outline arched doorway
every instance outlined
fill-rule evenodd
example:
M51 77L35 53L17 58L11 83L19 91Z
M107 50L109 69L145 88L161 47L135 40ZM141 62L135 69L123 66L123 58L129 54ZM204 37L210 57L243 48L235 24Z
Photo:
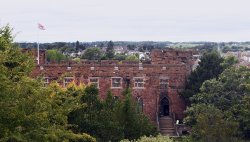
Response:
M164 97L160 102L160 116L169 116L170 114L169 103L169 99L168 101L167 97Z

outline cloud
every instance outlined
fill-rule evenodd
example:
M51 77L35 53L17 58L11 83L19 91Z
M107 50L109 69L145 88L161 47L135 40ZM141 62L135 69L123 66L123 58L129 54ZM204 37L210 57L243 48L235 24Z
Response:
M21 32L16 36L16 41L36 41L39 34L40 42L67 41L74 41L78 40L83 41L110 40L149 40L192 41L220 41L249 40L250 34L250 17L249 19L250 10L248 7L250 3L248 0L197 0L125 0L90 0L76 0L72 1L62 0L55 0L51 1L47 0L40 1L28 0L9 0L1 3L0 16L0 24L3 25L9 23L15 28L15 32ZM46 26L46 31L38 34L37 25L38 21L42 23Z

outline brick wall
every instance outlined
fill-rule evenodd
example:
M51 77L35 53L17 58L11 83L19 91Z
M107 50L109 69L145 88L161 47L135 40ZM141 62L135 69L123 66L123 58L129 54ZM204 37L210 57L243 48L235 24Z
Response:
M101 98L105 98L107 90L111 89L113 95L122 98L122 91L126 88L128 84L132 89L132 95L134 98L141 97L143 101L143 111L152 121L156 122L156 117L159 113L160 101L163 96L167 97L170 105L169 109L171 114L174 113L177 119L183 119L183 112L186 106L178 93L184 88L187 77L191 70L192 65L194 61L192 57L192 52L188 51L181 51L169 49L165 50L153 50L151 55L151 63L144 64L136 62L132 62L104 61L83 61L78 63L74 62L63 62L59 64L51 63L45 65L45 60L41 60L43 64L37 65L32 74L33 78L39 75L49 78L49 82L56 80L63 85L63 77L73 77L77 84L81 82L87 84L89 83L89 77L97 77L99 81L99 90ZM112 77L121 77L121 87L112 88ZM140 88L134 86L135 82L138 77L143 79L144 85ZM161 88L160 83L160 79L167 80L167 88ZM45 54L43 57L45 58Z

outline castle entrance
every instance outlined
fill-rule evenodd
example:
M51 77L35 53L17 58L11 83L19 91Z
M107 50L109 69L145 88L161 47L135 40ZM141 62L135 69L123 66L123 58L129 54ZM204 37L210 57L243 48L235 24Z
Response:
M161 100L160 105L160 114L161 118L163 116L169 116L170 112L169 114L169 100L165 97Z

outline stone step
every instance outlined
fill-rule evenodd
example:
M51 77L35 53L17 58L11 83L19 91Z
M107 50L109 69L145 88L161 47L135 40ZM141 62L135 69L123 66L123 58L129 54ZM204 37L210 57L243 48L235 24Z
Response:
M159 119L159 121L168 121L173 122L173 120L171 119Z
M162 128L159 130L163 131L167 131L172 132L173 131L174 133L175 129L173 128Z
M168 136L176 136L176 134L174 133L161 133L161 135Z
M160 124L160 128L174 128L174 125L172 124Z
M170 117L161 117L159 120L160 133L163 135L174 136L176 136L176 132L174 126L173 119Z
M159 123L163 125L164 125L167 124L165 125L173 124L173 121L164 121L160 120Z
M162 134L174 134L175 136L175 129L173 128L161 128L160 131Z
M174 127L173 121L171 117L163 117L159 119L160 128L161 127L165 127L163 128L168 127Z
M172 125L160 125L160 129L163 128L174 128L174 126Z
M164 119L171 120L173 119L169 116L163 116L165 117L160 117L160 120L166 120Z

